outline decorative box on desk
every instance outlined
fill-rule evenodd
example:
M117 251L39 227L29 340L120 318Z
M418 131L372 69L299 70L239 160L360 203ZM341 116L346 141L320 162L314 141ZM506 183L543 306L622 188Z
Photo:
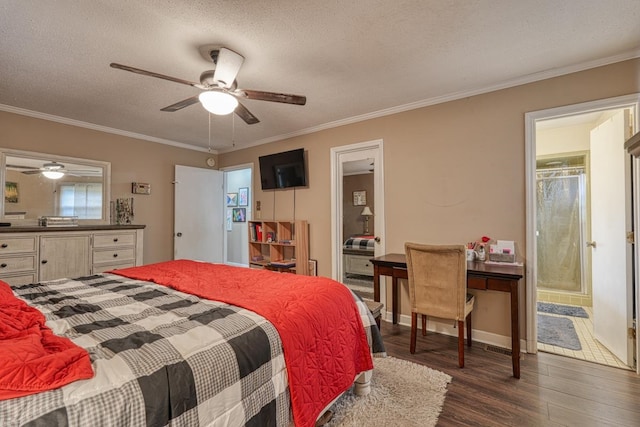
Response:
M515 254L511 253L489 253L489 260L495 262L501 262L513 264L515 261Z

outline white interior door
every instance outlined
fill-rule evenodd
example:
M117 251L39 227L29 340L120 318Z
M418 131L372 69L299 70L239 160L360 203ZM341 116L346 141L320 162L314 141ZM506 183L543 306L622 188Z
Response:
M631 229L631 223L629 178L629 156L623 148L629 128L629 112L625 110L618 113L596 128L591 131L591 232L593 311L594 336L624 363L633 366L633 349L632 342L628 337L627 330L632 324L632 295L631 248L626 239L626 232Z
M175 165L174 240L174 259L189 259L219 263L223 261L223 209L224 204L223 183L224 173L216 170Z

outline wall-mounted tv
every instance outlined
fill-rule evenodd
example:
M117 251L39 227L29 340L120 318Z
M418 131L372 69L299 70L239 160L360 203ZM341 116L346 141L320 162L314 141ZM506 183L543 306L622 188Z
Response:
M295 187L303 187L307 185L304 157L304 148L259 157L259 162L261 182L261 188L264 190Z

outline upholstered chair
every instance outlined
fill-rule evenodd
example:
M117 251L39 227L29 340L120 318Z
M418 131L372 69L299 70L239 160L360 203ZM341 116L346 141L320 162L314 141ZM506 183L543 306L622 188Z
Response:
M466 249L464 245L427 245L407 242L405 246L405 250L407 262L412 324L411 333L410 352L415 354L417 329L417 315L422 314L422 336L426 335L426 316L450 320L457 322L458 334L458 361L460 368L464 367L464 328L466 319L467 331L467 344L471 347L471 313L474 303L474 296L467 295L466 274Z

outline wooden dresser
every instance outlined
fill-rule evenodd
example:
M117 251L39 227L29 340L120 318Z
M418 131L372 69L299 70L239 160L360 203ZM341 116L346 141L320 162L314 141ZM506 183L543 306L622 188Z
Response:
M0 228L0 279L12 285L18 285L69 277L77 277L100 273L109 270L137 266L143 264L143 235L144 225L93 225L91 226L63 227L12 227Z

